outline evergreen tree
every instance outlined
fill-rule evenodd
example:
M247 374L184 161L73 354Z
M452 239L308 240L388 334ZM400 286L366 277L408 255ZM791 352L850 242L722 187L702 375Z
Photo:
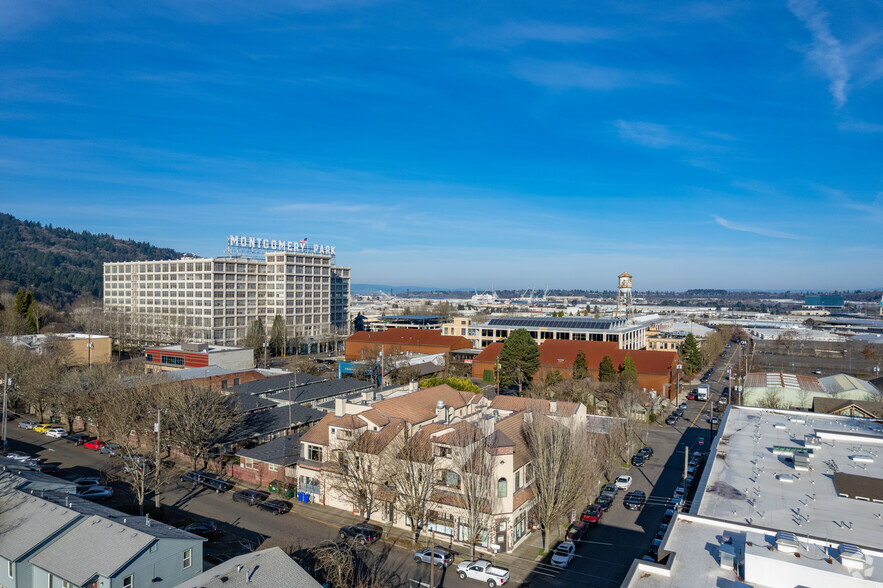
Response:
M626 355L622 365L621 365L619 370L621 374L627 374L637 378L637 371L632 359L630 355Z
M545 384L551 386L560 382L564 379L560 372L557 370L553 370L548 372L545 379Z
M277 314L274 319L271 329L270 340L270 347L273 354L278 356L284 352L286 344L286 337L284 321L281 316Z
M15 304L14 308L16 313L21 317L26 318L29 309L34 300L33 294L29 291L27 291L23 288L19 288L15 298Z
M616 378L616 370L609 355L605 355L599 367L599 381L604 382L613 382Z
M247 332L245 337L241 342L241 346L252 348L254 351L254 356L256 362L262 357L263 351L263 344L266 340L266 336L262 321L259 317L252 323Z
M523 386L540 367L538 344L525 329L516 329L510 333L504 344L499 356L500 370L500 385L507 387L513 385L517 385L521 394Z
M573 380L582 380L588 378L588 370L585 353L581 350L580 350L575 358L573 370Z
M691 332L686 337L681 347L680 354L687 372L692 373L699 371L702 366L702 356L696 340Z

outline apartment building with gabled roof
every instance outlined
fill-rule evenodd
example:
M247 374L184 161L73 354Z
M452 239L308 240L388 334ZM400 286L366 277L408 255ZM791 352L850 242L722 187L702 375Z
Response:
M342 476L357 476L352 461L356 458L363 469L365 460L378 470L391 465L401 471L408 471L411 461L420 460L435 481L422 526L425 532L434 531L439 540L446 535L452 543L468 544L470 535L464 477L480 470L476 464L481 463L488 483L484 507L489 523L478 545L508 552L530 532L534 505L533 470L523 431L525 416L531 410L540 418L585 418L585 408L574 403L524 402L505 405L502 400L497 410L481 395L461 391L442 385L371 402L366 399L355 402L337 399L335 409L301 437L303 459L298 464L298 491L308 493L312 502L353 512L363 511L363 506L355 504ZM405 513L404 495L391 480L376 480L370 490L377 507L367 515L409 530L412 522Z

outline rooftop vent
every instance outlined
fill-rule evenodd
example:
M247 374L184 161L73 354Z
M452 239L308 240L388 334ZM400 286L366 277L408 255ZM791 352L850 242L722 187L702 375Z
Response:
M839 549L841 563L847 568L859 570L864 570L866 563L865 557L861 549L855 545L847 544L840 544Z
M444 403L444 401L440 399L440 400L437 401L436 409L439 410L443 410L445 406Z
M855 462L862 463L873 463L874 459L872 456L863 454L856 454L849 457Z
M775 545L777 550L783 553L796 553L799 547L796 536L794 533L784 531L780 531L776 533Z
M821 446L821 438L815 435L809 434L804 436L804 444L807 446Z
M735 567L736 558L735 551L735 547L731 544L723 544L719 546L720 562L720 567L723 569L733 570Z
M793 483L795 478L792 475L788 474L779 474L778 476L777 474L777 478L780 482L787 483Z

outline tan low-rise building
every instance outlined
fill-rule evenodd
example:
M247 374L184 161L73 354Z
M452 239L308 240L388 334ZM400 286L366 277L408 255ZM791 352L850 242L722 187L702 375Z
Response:
M88 366L93 364L110 362L112 354L112 341L110 337L103 335L76 333L56 333L52 334L38 334L17 336L8 338L13 345L22 346L40 354L49 347L54 347L63 355L65 363L72 366Z

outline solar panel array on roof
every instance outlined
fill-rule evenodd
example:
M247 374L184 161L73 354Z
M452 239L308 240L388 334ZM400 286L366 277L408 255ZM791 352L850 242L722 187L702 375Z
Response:
M491 326L521 327L530 328L550 328L573 329L608 329L624 325L625 321L622 319L603 319L568 317L569 318L526 318L515 317L511 318L491 318L487 324Z

